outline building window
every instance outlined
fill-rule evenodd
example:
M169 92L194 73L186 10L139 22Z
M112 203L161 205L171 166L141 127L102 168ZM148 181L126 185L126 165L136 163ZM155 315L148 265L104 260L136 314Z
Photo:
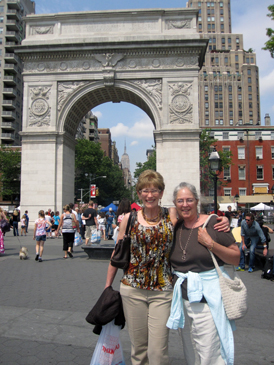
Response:
M261 138L261 131L255 131L255 139L257 140Z
M256 154L256 158L258 159L262 159L263 157L263 147L255 147Z
M232 94L229 94L229 100L232 100Z
M248 69L247 72L248 75L251 75L251 69Z
M219 120L217 118L215 121L215 125L219 125Z
M249 94L248 97L249 100L252 100L252 94Z
M274 147L271 147L271 158L274 159Z
M224 146L222 147L223 151L224 152L229 152L230 150L230 146Z
M0 23L3 23L4 19L5 18L1 16L0 19Z
M223 132L223 140L228 140L229 138L229 132ZM220 124L222 124L221 122Z
M214 196L214 189L209 189L209 196Z
M272 178L274 181L274 166L272 166Z
M233 125L233 119L230 119L229 124L232 125Z
M208 90L208 85L205 85L204 88L205 92L209 91Z
M248 83L251 83L251 77L248 77Z
M205 122L206 125L209 125L209 119L206 119Z
M257 173L257 179L262 180L263 178L263 166L258 166L256 167Z
M244 180L246 179L245 174L245 166L239 166L238 168L239 180Z
M238 139L243 139L244 137L244 132L241 131L237 133Z
M242 125L243 123L242 119L241 119L238 121L239 125Z
M252 92L252 86L248 86L248 92Z
M245 159L245 147L238 147L238 159Z
M229 85L228 87L228 91L231 92L232 92L232 85Z
M207 110L209 105L207 101L205 104L205 107Z
M271 140L274 140L274 131L271 131Z
M239 196L246 196L246 188L239 188Z
M231 178L230 167L230 165L228 168L224 168L224 179L226 180Z
M225 64L229 63L228 62L228 57L225 57L224 60Z
M224 196L231 196L231 188L224 188Z
M3 28L1 26L0 28L0 34L4 33L3 32Z

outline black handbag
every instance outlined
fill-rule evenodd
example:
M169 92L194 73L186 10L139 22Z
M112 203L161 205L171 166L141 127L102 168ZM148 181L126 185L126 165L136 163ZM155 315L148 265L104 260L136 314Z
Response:
M10 230L10 223L4 219L1 219L0 222L0 227L3 233L9 232Z
M127 223L126 231L124 237L117 242L114 249L114 253L110 261L112 266L119 268L124 270L128 268L130 259L130 248L131 242L130 231L132 224L134 221L136 216L135 213L131 212Z

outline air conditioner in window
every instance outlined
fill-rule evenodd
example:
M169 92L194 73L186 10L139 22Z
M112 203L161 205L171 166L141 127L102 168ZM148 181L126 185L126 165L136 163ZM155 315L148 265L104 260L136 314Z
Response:
M224 177L224 180L231 181L231 177L229 175L228 177Z
M262 137L259 137L259 141L262 141L263 140Z
M239 141L242 142L243 142L243 137L239 137Z
M260 160L260 156L256 156L256 159L259 160Z

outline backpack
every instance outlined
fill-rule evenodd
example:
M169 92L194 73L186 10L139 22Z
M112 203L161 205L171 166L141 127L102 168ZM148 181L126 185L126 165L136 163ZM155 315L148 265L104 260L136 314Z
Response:
M263 274L262 272L261 278L267 279L268 280L272 280L274 279L273 270L273 255L272 257L268 257L266 258L266 262L263 269Z

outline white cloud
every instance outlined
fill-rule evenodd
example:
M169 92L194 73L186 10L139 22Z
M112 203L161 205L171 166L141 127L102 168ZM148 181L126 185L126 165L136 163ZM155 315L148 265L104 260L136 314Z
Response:
M102 113L98 110L93 111L92 109L93 114L99 119L102 118Z
M130 145L131 146L137 145L140 143L137 141L132 141Z
M112 137L115 138L123 136L138 138L150 138L152 137L154 128L152 123L150 119L149 118L145 118L141 120L136 122L135 122L133 126L129 127L123 124L124 123L119 123L115 126L110 129Z

